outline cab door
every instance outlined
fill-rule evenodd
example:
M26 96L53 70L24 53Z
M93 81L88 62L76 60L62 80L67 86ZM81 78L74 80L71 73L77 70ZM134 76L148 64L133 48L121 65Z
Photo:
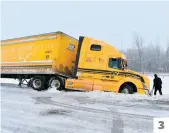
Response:
M110 72L105 75L101 76L103 77L104 91L112 91L117 92L119 89L119 81L123 79L121 78L123 77L119 76L119 72L121 71L120 64L121 66L120 61L118 58L109 57L108 60L107 70L110 71Z

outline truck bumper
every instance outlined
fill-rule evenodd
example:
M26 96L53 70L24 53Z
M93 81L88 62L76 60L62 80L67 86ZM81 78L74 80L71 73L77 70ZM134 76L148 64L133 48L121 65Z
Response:
M150 93L149 89L139 88L141 89L137 89L137 93L139 94L143 94L150 95Z

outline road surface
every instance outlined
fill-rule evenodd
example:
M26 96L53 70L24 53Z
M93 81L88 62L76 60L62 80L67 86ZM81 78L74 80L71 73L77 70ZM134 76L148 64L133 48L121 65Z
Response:
M17 82L5 79L4 81L2 78L1 83L1 132L4 133L117 133L153 133L153 117L163 117L169 116L169 95L150 97L143 95L133 94L135 95L129 95L117 94L105 92L68 92L52 90L45 91L39 92L26 87L19 88L16 83Z

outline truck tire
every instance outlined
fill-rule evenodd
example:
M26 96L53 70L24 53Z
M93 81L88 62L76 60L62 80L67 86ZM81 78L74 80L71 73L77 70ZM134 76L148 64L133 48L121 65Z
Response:
M40 91L45 89L45 78L42 76L37 76L33 77L30 81L30 87L31 87L35 90Z
M134 92L133 87L127 84L125 85L124 85L121 91L120 92L120 93L129 94L133 94Z
M60 90L58 91L64 90L64 83L63 79L62 79L59 77L52 77L51 79L50 77L49 83L49 87L52 88L56 88L56 90Z

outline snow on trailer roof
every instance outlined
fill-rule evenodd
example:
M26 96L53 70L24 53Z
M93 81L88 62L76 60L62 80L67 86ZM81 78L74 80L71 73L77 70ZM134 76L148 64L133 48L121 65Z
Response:
M71 38L78 41L79 40L69 35L67 35L67 34L60 31L56 31L58 32L53 32L41 34L28 36L15 38L11 39L1 40L1 45L12 44L20 43L23 42L27 42L39 40L51 39L56 38L57 33L58 34L62 34Z

